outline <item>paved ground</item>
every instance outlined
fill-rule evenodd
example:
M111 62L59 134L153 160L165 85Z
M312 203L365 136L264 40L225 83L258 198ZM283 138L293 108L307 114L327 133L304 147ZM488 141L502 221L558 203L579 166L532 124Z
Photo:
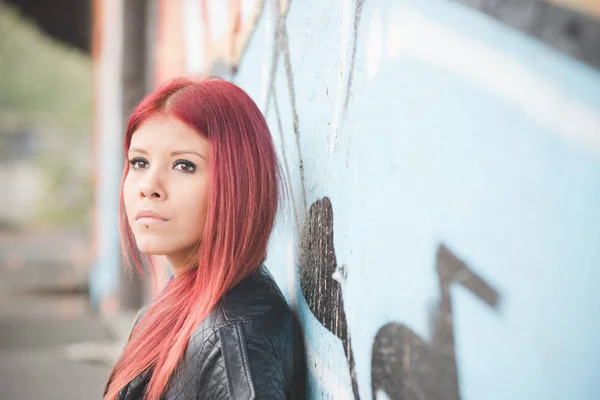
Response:
M32 400L47 399L74 400L101 399L103 386L113 361L120 351L119 333L129 322L130 316L122 316L110 320L102 319L93 313L88 305L86 293L86 269L77 264L78 251L81 247L76 238L68 235L36 235L28 237L18 237L0 234L0 400Z

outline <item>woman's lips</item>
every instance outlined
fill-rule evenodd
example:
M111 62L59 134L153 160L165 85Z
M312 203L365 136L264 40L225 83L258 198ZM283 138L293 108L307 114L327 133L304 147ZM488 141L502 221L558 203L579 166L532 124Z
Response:
M138 224L150 226L151 225L156 225L163 224L169 220L158 213L152 210L148 209L143 209L138 211L135 218Z
M136 223L143 225L149 225L147 226L153 225L157 225L166 223L167 221L163 219L152 217L143 217L136 219Z

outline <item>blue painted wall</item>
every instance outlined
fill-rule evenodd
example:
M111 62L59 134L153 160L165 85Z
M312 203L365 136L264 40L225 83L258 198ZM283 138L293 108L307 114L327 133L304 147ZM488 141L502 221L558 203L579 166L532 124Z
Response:
M540 1L524 15L512 1L376 1L324 1L265 2L249 44L232 79L250 93L266 114L285 172L290 201L273 235L267 264L299 314L305 334L308 359L310 399L359 398L482 400L529 399L584 400L600 398L600 52L599 21Z

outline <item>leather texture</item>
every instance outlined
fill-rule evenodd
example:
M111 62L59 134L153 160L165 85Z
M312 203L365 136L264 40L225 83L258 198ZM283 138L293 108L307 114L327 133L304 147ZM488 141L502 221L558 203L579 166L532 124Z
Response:
M198 327L190 339L184 355L177 367L162 400L200 400L305 399L305 369L301 337L291 310L274 280L262 264L254 274L240 283L222 298L218 305ZM144 392L151 376L151 371L145 371L129 383L118 396L118 400L135 400L144 398Z

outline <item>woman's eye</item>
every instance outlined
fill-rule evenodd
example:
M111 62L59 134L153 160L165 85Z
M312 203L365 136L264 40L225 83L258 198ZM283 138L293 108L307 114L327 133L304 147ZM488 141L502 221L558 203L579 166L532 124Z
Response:
M189 161L185 160L177 160L174 165L174 168L180 170L184 172L194 172L196 168L195 164Z
M130 164L133 169L142 169L147 167L148 163L145 159L137 157L138 158L134 158L129 161Z

